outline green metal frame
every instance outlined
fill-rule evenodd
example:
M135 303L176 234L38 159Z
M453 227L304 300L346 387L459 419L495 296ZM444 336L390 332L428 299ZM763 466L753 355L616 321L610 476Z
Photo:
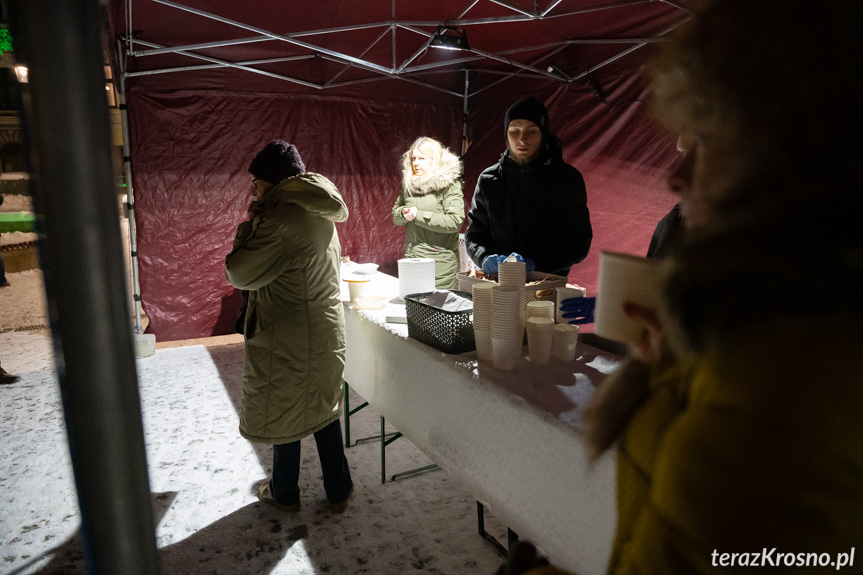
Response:
M386 484L386 446L403 436L400 432L395 432L387 434L385 431L385 418L380 415L380 434L357 439L354 445L367 441L380 440L381 456L381 483ZM350 421L350 417L364 408L369 405L367 401L352 410L350 409L349 392L349 384L345 380L344 386L345 424L345 448L351 448ZM394 474L390 477L390 481L394 481L400 478L440 468L435 464L431 464L425 466Z
M477 501L477 513L478 531L480 536L491 543L502 557L506 557L508 553L508 549L503 546L497 539L486 531L484 525L484 506L481 502ZM514 545L518 542L519 536L511 529L507 527L508 543L508 548L512 549Z
M385 433L385 418L380 415L380 434L357 439L354 445L367 441L380 440L381 456L381 483L386 484L386 446L403 436L401 432ZM508 550L493 536L485 530L484 521L484 505L477 500L477 512L478 532L480 536L492 544L502 557L507 557ZM345 380L344 389L345 423L344 427L345 443L346 448L351 448L350 417L369 405L367 401L355 408L350 410L349 385ZM401 477L408 476L440 468L436 463L391 475L390 481L394 481ZM518 535L507 527L508 545L510 549L518 542Z

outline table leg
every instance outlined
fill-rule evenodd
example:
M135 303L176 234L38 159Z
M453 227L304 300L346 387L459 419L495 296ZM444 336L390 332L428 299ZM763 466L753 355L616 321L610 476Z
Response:
M481 537L482 537L491 543L502 557L507 557L508 550L493 536L486 531L484 525L484 507L482 503L477 500L477 513L478 531ZM514 531L507 527L508 544L510 550L518 541L518 536Z
M351 447L350 434L350 417L370 404L366 402L351 410L349 400L349 386L347 382L345 382L345 395L344 399L345 407L345 447L347 448ZM375 440L379 438L379 436L370 436L358 439L353 443L355 445L365 441Z
M385 435L385 418L382 416L380 416L380 438L381 460L381 480L382 484L386 484L386 449L387 441Z
M388 438L384 435L385 431L385 419L381 415L381 474L382 484L386 482L386 446L403 436L400 432L390 433ZM390 480L394 481L398 478L416 474L422 472L439 468L435 463L425 466L398 473L391 476Z
M344 408L345 420L344 427L345 447L348 448L350 447L350 421L349 392L349 387L348 383L344 380Z

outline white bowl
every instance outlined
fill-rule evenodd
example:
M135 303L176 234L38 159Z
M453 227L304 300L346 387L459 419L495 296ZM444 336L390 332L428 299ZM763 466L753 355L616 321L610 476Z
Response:
M375 274L378 268L378 264L372 263L367 263L363 264L357 264L354 269L353 272L360 275L370 275Z

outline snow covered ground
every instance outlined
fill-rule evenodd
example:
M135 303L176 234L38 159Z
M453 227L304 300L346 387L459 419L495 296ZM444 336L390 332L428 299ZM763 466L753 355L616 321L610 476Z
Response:
M492 546L477 534L475 501L444 471L438 470L381 484L379 442L363 442L346 450L357 490L347 511L340 516L328 513L313 439L303 441L302 510L292 515L258 502L251 488L267 476L271 462L270 448L243 440L237 430L244 345L238 335L160 346L154 357L137 360L150 482L157 525L156 534L165 574L310 574L493 573L502 561ZM85 574L80 535L80 521L49 332L37 328L48 323L41 270L8 274L11 286L0 290L0 361L5 369L22 377L16 384L0 386L0 424L4 435L0 446L0 574ZM387 447L387 475L429 463L428 459L404 438ZM379 415L368 407L350 418L353 439L379 432ZM492 513L486 513L486 528L501 541L506 541L506 528L495 521ZM354 394L353 406L363 401Z

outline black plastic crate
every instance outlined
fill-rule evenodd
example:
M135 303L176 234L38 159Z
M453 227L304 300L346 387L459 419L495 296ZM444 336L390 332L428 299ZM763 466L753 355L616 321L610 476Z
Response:
M410 337L448 353L457 354L475 350L475 342L472 318L473 310L465 310L453 312L443 310L420 302L434 292L427 292L406 295L405 298L408 333ZM472 294L462 291L448 290L455 294L472 301Z

